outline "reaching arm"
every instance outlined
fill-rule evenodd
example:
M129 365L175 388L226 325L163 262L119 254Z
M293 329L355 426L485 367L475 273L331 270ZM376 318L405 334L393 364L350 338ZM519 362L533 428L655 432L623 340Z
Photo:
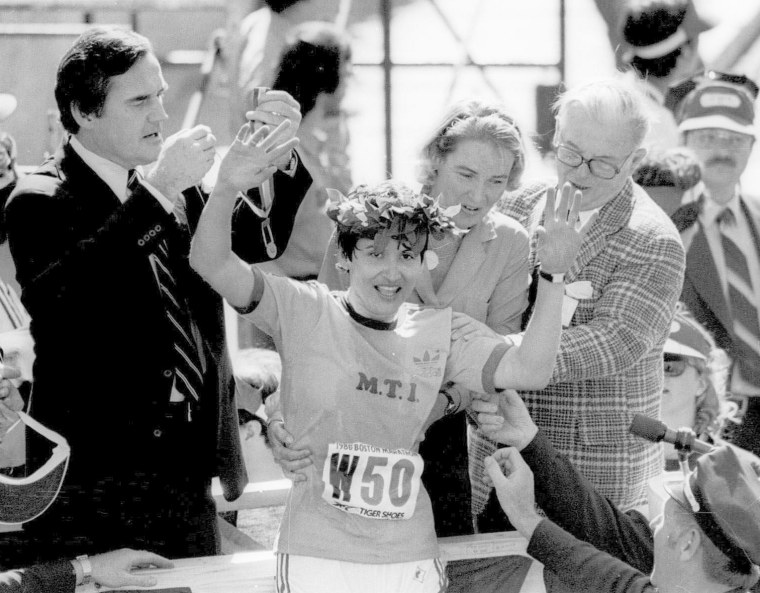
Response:
M637 512L622 513L614 504L597 492L593 485L579 472L565 456L558 452L532 420L525 404L517 394L507 393L501 396L498 407L491 403L480 401L473 402L473 409L478 412L478 421L483 432L492 439L517 449L498 450L494 456L498 462L503 457L512 458L520 451L521 458L532 472L535 483L535 501L551 520L573 535L622 560L646 574L652 570L653 550L652 532L645 517ZM509 515L509 505L517 504L507 500L503 505L501 493L498 502ZM497 501L492 498L488 505L496 505Z
M247 264L232 251L232 216L238 192L259 185L274 174L276 167L272 164L297 145L297 139L292 138L278 145L280 135L291 125L286 121L269 133L265 126L248 137L250 124L244 125L220 166L219 179L202 214L193 239L190 257L191 266L220 294L233 306L242 308L249 304L254 286L253 273Z
M651 585L642 573L614 557L598 550L588 543L578 540L548 519L542 519L535 509L534 485L534 474L516 448L499 449L493 456L486 458L486 469L495 489L500 504L512 523L529 542L528 553L553 571L565 582L581 590L621 592L636 591L647 591ZM575 504L565 503L562 513L571 514L579 507ZM603 524L589 523L589 529L604 528ZM552 488L566 492L564 486L553 483Z
M494 384L497 388L528 389L539 389L545 387L552 375L561 332L561 310L564 293L564 284L541 279L533 316L520 345L508 350L501 360L494 376ZM542 271L551 274L566 272L573 263L587 230L593 223L593 216L581 230L576 229L582 195L577 190L571 199L572 187L567 183L562 189L559 205L555 210L555 191L549 188L544 213L544 227L537 229L539 244L538 250Z
M657 590L645 574L622 561L597 549L590 544L575 538L548 519L544 519L534 531L527 549L528 554L543 564L574 590L616 593L655 593Z

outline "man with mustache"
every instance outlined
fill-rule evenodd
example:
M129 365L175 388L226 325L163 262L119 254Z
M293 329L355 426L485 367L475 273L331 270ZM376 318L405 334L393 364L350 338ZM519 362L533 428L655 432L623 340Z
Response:
M698 320L715 336L718 346L726 350L733 359L729 387L732 397L739 403L742 420L733 436L734 443L757 454L760 450L760 326L758 314L760 292L760 198L748 194L740 187L740 178L746 167L755 140L754 103L758 88L752 81L740 76L726 76L710 72L679 85L681 89L691 89L678 104L675 111L685 146L695 152L702 166L702 181L695 189L695 201L680 208L673 216L687 250L687 266L682 298Z

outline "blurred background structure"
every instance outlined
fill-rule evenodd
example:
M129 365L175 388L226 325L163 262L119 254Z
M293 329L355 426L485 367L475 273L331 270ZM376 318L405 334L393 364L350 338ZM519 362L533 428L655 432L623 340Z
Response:
M353 47L354 73L347 96L354 180L374 182L389 174L408 179L414 177L414 156L424 133L449 102L467 95L501 99L543 149L550 140L552 121L548 109L559 85L615 74L616 62L604 17L611 19L621 2L605 0L471 0L310 0L325 4L327 13L342 7ZM191 123L208 123L223 143L229 142L227 127L227 80L225 46L243 16L261 4L254 0L0 0L0 91L16 95L20 106L1 126L17 138L21 165L36 165L58 138L49 136L49 111L55 108L52 90L57 61L72 41L90 23L118 23L128 25L152 39L171 87L166 97L169 133ZM760 0L694 0L701 17L717 26L702 34L700 50L706 64L727 71L742 72L757 80L760 75ZM760 178L759 167L749 167L748 174Z

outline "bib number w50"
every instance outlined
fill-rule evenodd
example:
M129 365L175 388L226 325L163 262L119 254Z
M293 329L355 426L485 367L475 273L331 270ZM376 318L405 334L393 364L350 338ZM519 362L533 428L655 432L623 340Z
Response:
M404 520L411 518L414 512L419 491L423 462L420 456L407 450L389 450L361 443L333 443L329 445L322 476L324 484L323 499L333 507L342 511L373 519Z

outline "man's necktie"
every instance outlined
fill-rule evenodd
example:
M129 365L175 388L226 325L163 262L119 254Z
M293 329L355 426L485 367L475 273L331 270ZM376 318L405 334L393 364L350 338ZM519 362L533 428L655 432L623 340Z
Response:
M738 355L736 360L743 378L760 387L760 327L756 299L747 259L745 255L731 237L736 228L736 220L733 212L727 207L717 218L721 232L721 239L724 255L729 304L733 321L734 341Z
M193 335L192 326L187 310L187 304L177 283L175 276L171 271L173 267L169 244L165 239L158 243L157 251L148 255L163 298L166 315L172 332L175 373L175 389L189 401L198 401L202 390L203 381L202 368L198 347ZM132 191L139 181L139 172L129 171L128 192Z

